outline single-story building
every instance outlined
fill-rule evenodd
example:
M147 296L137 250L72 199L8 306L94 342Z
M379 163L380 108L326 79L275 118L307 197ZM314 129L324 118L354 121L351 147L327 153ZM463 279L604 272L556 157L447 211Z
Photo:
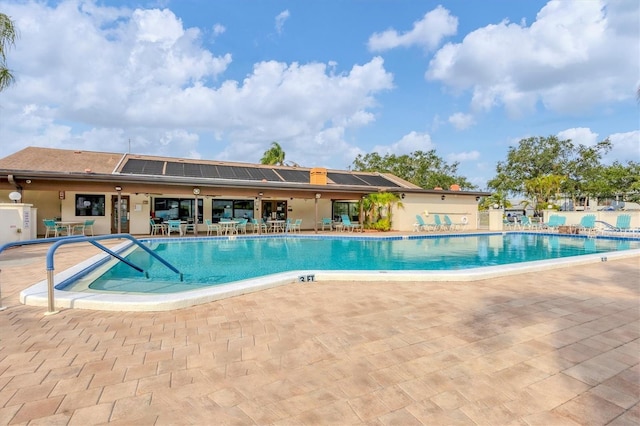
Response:
M465 220L469 229L476 229L479 197L489 195L485 192L456 190L424 189L390 174L242 163L118 153L28 147L0 160L0 203L17 202L34 207L30 217L31 226L37 224L37 229L31 232L41 236L45 233L43 219L55 218L62 221L78 221L95 218L93 229L95 234L119 233L150 234L151 220L178 219L197 222L196 233L206 232L205 220L215 222L227 217L302 219L302 230L317 230L320 218L339 218L345 213L355 221L363 220L360 200L369 193L392 192L400 196L401 203L394 208L392 229L402 231L411 231L418 215L425 212L447 214L455 221ZM12 227L15 233L20 225Z

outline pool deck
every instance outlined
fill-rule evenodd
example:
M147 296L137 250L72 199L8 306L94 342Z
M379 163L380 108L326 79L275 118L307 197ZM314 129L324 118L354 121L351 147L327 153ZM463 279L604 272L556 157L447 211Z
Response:
M2 295L0 317L0 424L81 424L162 425L166 424L387 425L475 424L480 425L640 425L640 256L471 282L322 282L286 285L179 310L159 312L113 312L66 309L55 315L44 315L46 308L19 304L19 292L46 277L45 256L47 245L15 248L0 254L0 289ZM93 246L82 244L61 247L56 255L56 270L63 270L98 253Z

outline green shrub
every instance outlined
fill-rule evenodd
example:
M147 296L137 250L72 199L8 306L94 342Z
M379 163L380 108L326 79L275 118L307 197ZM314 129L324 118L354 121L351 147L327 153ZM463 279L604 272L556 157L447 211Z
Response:
M389 231L391 228L391 224L388 218L382 218L376 222L371 225L371 228L380 231Z

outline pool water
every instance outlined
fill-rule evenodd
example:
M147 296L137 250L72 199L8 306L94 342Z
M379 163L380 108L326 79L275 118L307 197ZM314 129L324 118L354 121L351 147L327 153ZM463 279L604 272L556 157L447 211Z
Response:
M171 293L218 285L289 271L341 270L346 271L363 270L368 271L457 270L535 261L640 248L640 240L577 237L542 234L510 233L457 236L377 238L332 238L296 237L174 240L149 240L147 245L183 273L183 281L173 272L138 247L125 257L148 272L148 277L122 262L116 262L98 277L85 278L90 289L101 291L158 293Z

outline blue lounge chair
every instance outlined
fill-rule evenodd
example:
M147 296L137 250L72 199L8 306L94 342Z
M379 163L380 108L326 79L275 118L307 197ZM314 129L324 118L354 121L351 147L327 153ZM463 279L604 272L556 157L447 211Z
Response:
M559 226L563 226L564 225L566 221L566 217L557 215L551 215L549 218L548 222L541 225L541 229L544 229L553 231L557 231Z
M349 215L341 215L342 219L342 223L345 230L353 232L357 230L362 231L363 231L361 224L357 223L353 223L348 216Z
M448 228L448 226L444 223L442 221L439 215L438 214L434 214L434 218L435 230L447 230Z
M521 216L520 218L520 222L518 225L519 228L524 230L525 229L531 230L536 229L537 229L537 225L533 223L532 223L531 219L527 216Z
M431 226L432 225L428 224L423 220L421 215L417 214L416 217L416 222L414 225L414 231L418 232L419 231L426 231L430 230Z
M593 214L589 214L582 217L579 224L577 226L578 231L582 233L586 233L587 235L596 234L596 224L595 226L596 216Z

